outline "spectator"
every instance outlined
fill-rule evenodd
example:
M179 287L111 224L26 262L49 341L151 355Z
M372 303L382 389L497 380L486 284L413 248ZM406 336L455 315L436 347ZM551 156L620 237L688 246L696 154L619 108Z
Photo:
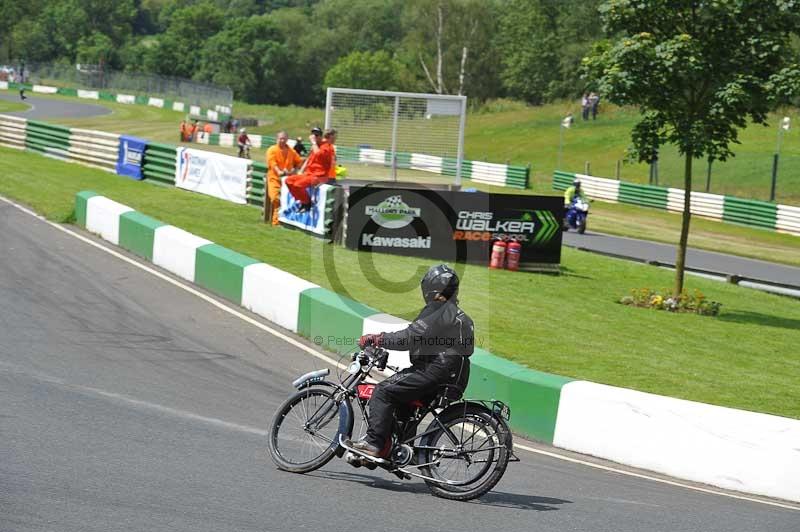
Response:
M236 118L234 118L232 122L232 128L231 132L234 133L239 130L240 121Z
M199 130L199 124L197 119L195 119L191 125L189 141L192 142L196 142L197 136L197 134Z
M335 180L335 170L336 164L334 147L337 133L335 129L327 129L320 139L316 133L320 128L314 128L310 137L312 145L312 151L301 170L302 174L294 175L286 179L286 184L294 198L301 203L300 212L308 211L313 206L308 192L308 188Z
M589 101L589 93L584 93L581 100L582 118L585 122L589 117L590 108Z
M277 226L280 206L281 177L287 176L296 172L302 166L302 160L296 151L288 145L288 135L283 131L279 131L276 136L277 143L269 148L266 153L266 159L268 170L268 196L271 208L271 222L273 226Z
M188 127L185 120L182 120L179 127L180 135L180 142L185 142L187 138L187 133Z
M233 124L230 118L229 118L226 123L225 126L225 133L231 133L233 130Z
M592 119L595 120L597 115L600 96L593 92L591 92L588 99L589 104L591 109Z
M206 122L203 128L204 133L205 131L206 135L208 135L212 134L214 129L212 124L210 122Z
M295 144L294 149L297 154L302 157L305 157L307 150L304 144L303 145L302 137L298 136L295 140Z
M249 149L252 144L247 133L245 128L240 128L239 135L237 139L238 150L238 157L244 157L246 152L248 159L249 157Z

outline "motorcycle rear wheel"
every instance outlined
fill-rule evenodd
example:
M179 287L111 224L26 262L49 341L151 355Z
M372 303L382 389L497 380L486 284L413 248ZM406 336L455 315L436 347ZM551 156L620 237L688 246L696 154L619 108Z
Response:
M428 450L422 453L424 461L436 463L420 469L422 473L437 480L457 482L461 485L449 485L443 482L426 480L429 489L436 496L452 500L466 501L480 497L489 491L497 484L504 474L511 456L508 448L511 436L505 427L486 410L472 405L467 405L465 409L456 409L439 418L443 427L425 437L420 444L424 447L445 448L444 452L437 450Z
M288 398L278 409L273 418L268 436L268 448L272 459L279 469L296 473L305 473L313 471L323 466L333 458L338 444L339 418L339 405L336 401L332 392L325 388L312 386L299 391Z

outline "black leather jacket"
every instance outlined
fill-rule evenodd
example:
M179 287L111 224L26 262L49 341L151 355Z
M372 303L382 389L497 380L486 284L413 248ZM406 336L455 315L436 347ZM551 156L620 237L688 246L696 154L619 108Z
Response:
M388 350L410 351L410 360L413 365L424 365L439 360L445 360L454 357L468 357L474 352L474 324L470 317L459 308L453 299L445 302L433 301L425 306L414 321L406 329L391 333L384 333L381 346Z

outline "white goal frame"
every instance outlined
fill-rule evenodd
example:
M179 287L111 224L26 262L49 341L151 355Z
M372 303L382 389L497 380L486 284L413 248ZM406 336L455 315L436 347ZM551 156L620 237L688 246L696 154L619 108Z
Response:
M400 104L401 98L405 98L415 100L451 102L458 107L459 124L456 142L455 173L455 186L461 186L462 163L464 156L464 135L466 116L467 96L389 91L328 87L326 93L325 128L336 127L336 124L331 124L334 97L335 93L354 95L359 95L383 97L390 97L394 99L394 109L391 136L391 171L393 180L397 182L398 158L398 125L401 119L400 114ZM422 151L420 153L425 155L442 156L442 153L433 153ZM446 113L454 116L456 113Z

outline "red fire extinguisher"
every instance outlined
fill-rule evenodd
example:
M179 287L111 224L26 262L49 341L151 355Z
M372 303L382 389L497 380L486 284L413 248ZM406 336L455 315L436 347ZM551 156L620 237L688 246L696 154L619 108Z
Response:
M521 249L521 244L516 241L511 241L507 246L507 269L513 271L517 271L519 268Z
M506 242L499 240L494 242L492 247L491 256L489 267L491 269L503 269L505 260L506 250Z

